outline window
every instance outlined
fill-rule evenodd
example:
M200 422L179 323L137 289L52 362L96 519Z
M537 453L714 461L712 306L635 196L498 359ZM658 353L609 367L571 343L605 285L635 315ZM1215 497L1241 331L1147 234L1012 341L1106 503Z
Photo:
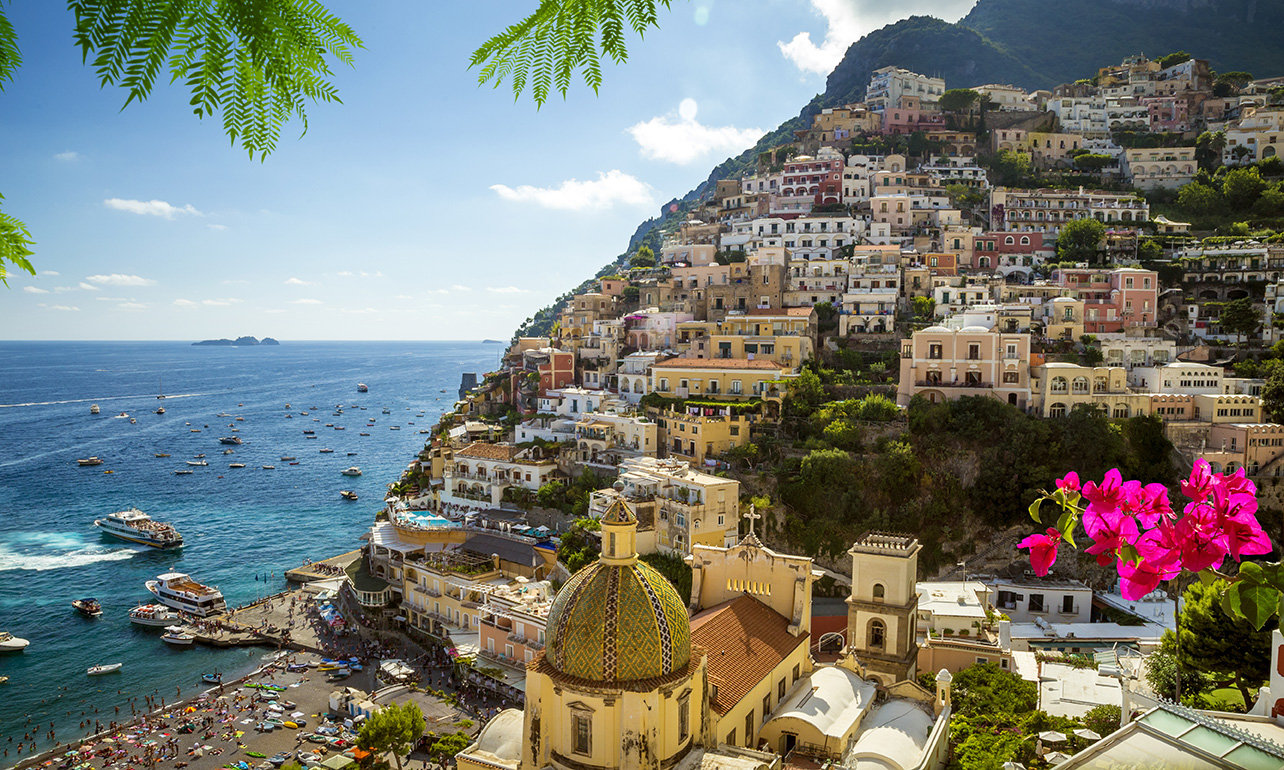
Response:
M754 732L754 711L750 710L746 715L745 722L746 746L752 747L753 736Z
M769 691L763 698L762 707L763 719L766 720L771 708L771 696Z
M576 714L572 716L574 735L574 752L580 754L588 756L591 755L591 719L590 715L584 714Z
M800 664L795 664L792 671L792 682L797 682L800 677Z
M980 352L980 343L969 343L968 356L968 360L980 360L981 357Z
M680 742L686 739L689 735L690 711L689 697L684 697L679 701L678 718L678 733Z
M785 697L786 693L786 681L783 677L778 683L777 692L777 697L778 701L783 701Z
M875 600L883 600L885 597L885 588L883 584L879 583L875 583L872 588L872 595Z
M882 649L885 644L885 625L882 620L875 619L870 622L868 645L871 649Z
M1061 612L1065 614L1072 614L1075 612L1074 603L1074 596L1069 594L1063 596Z
M1032 612L1041 612L1045 611L1043 594L1031 594L1028 601L1028 610Z
M1005 384L1019 384L1019 373L1015 371L1007 371L1003 373L1002 382Z
M939 343L930 343L928 347L928 358L934 360L939 360L943 358L943 346Z

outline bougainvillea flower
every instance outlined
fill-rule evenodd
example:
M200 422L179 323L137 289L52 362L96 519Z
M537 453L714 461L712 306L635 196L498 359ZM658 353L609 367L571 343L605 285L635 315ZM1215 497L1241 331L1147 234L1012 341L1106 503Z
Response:
M1133 544L1137 542L1139 535L1139 531L1136 520L1130 516L1120 515L1114 519L1112 527L1098 530L1098 534L1093 536L1094 544L1085 549L1086 553L1096 556L1098 564L1102 566L1107 566L1113 561L1119 549L1128 544Z
M1223 531L1226 547L1229 553L1236 561L1240 560L1241 555L1257 555L1269 553L1272 549L1270 538L1263 530L1254 516L1228 517L1223 523Z
M1176 525L1177 538L1181 548L1181 566L1193 572L1198 572L1210 568L1219 568L1228 552L1225 537L1221 531L1215 514L1206 508L1197 508L1189 511Z
M1246 475L1244 468L1240 467L1232 474L1217 474L1214 478L1215 483L1225 488L1232 493L1256 497L1257 487Z
M1158 526L1142 534L1135 543L1137 550L1146 561L1158 569L1176 572L1180 570L1181 552L1181 542L1174 524L1166 520L1161 520Z
M1167 487L1158 483L1152 483L1140 488L1129 501L1127 506L1140 520L1143 526L1147 528L1154 527L1162 517L1173 517L1173 510L1168 497Z
M1061 479L1056 480L1056 488L1064 490L1078 492L1081 487L1079 476L1076 472L1072 471Z
M1210 465L1207 460L1200 458L1195 462L1188 480L1182 481L1180 485L1183 494L1192 500L1198 502L1203 500L1211 493L1213 482L1213 476Z
M1127 497L1120 472L1116 469L1112 469L1106 473L1101 486L1089 481L1082 487L1082 495L1090 502L1085 510L1105 514L1111 512L1118 511Z
M1018 548L1029 548L1032 569L1039 576L1046 576L1056 560L1058 545L1061 539L1061 533L1055 528L1048 528L1045 534L1037 534L1031 535L1018 544Z
M1137 565L1125 560L1120 562L1118 568L1120 590L1123 598L1128 601L1137 601L1154 590L1161 581L1169 579L1175 576L1178 572L1164 570L1142 559Z

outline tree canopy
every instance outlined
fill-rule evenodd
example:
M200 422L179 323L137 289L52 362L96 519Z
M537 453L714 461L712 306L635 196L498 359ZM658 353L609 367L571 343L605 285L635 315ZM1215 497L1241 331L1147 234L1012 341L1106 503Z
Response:
M404 703L388 705L373 712L361 727L357 741L359 746L377 753L391 753L397 768L401 768L401 755L408 754L424 732L425 724L422 712L417 704L411 700Z
M1057 255L1060 260L1095 262L1098 257L1101 242L1106 230L1105 225L1095 219L1085 218L1071 221L1064 225L1056 241Z

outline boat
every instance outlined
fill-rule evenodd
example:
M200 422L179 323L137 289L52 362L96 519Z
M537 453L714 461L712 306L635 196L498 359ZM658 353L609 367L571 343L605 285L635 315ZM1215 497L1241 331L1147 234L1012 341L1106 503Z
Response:
M166 398L163 392L163 387L161 378L158 378L158 394L157 399L162 400Z
M129 619L132 624L153 627L167 627L179 621L179 614L163 604L146 604L133 608L129 613Z
M332 453L335 451L332 449L328 448L324 448L319 450L319 453Z
M90 408L90 415L96 415L100 414L100 408L98 404L92 404Z
M391 426L390 429L391 430L397 431L400 430L400 426Z
M203 467L208 466L208 462L204 460L190 460L185 462L188 466L199 467Z
M221 444L232 445L239 445L243 443L242 438L234 436L232 437L221 437L219 440Z
M125 412L120 412L116 417L117 419L122 418L127 418L130 416Z
M245 421L245 418L239 416L235 418L235 421L241 422Z
M200 429L196 429L194 428L189 430L190 433L200 433L201 431Z
M286 462L291 461L296 459L296 457L292 456L281 456L280 459L281 461Z
M156 409L154 413L158 415L164 415L166 411L164 407L162 406L161 406Z
M162 604L201 617L220 614L226 611L226 604L223 596L217 588L204 585L192 580L188 574L171 572L159 575L155 580L146 581L145 586Z
M299 461L292 461L288 463L288 465L295 466L299 465Z
M315 431L311 429L305 429L303 432L304 435L311 435L315 434Z
M29 644L28 640L16 637L8 632L0 631L0 652L13 652L20 651L26 648Z
M164 458L172 456L168 453L154 453L154 457L159 458Z
M388 415L391 413L389 408L385 408L383 409L382 410L382 414Z
M305 439L318 439L319 437L315 435L309 435L305 436Z
M74 608L85 615L91 617L97 617L103 615L100 603L94 598L83 598L74 600L71 603Z
M339 494L343 499L353 501L358 500L358 496L356 492L351 490L341 490Z
M201 459L206 457L205 453L200 453L198 454L193 456L194 459Z
M166 626L166 633L161 636L162 641L172 645L181 646L189 646L193 644L195 640L194 636L183 631L183 627L176 625Z
M247 467L244 463L241 463L230 463L228 467L234 469Z
M354 456L358 454L357 452L347 452L347 456L352 457L350 456Z
M10 677L6 676L0 676L0 684L3 684L8 682Z
M335 426L333 430L342 431L346 429L344 426Z
M294 415L290 414L284 414L285 418L290 419L292 419Z
M206 673L201 676L203 682L213 684L222 684L222 675L218 673Z
M357 476L361 476L362 472L358 466L353 466L341 471L341 475L350 476L354 477Z
M357 388L357 392L362 393L368 392L368 386L364 383L358 383Z
M137 424L137 420L136 419L131 417L129 420L130 424Z
M332 423L328 423L324 426L327 427L331 428L335 427Z
M359 436L369 436L370 434L365 432L361 432L360 434L359 432Z
M234 450L232 449L225 449L227 450L223 450L223 454L225 455L234 454Z
M104 461L96 456L90 456L92 457L77 460L78 465L81 467L87 467L101 465Z
M190 470L175 470L173 475L192 475L194 471Z
M275 469L275 465L262 465L261 468L267 470L271 470Z
M122 668L123 664L121 663L116 663L112 664L98 665L87 669L87 676L96 676L118 672Z
M132 542L159 548L175 548L183 545L183 538L171 524L153 521L149 515L135 508L112 513L102 519L95 520L94 524L105 534Z

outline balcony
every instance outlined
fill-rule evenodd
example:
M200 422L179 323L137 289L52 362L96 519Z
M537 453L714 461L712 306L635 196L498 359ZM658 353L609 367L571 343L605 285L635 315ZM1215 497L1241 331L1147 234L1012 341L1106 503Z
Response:
M992 389L995 384L988 382L968 382L964 381L956 382L950 382L921 380L915 382L916 387L931 388L952 388L975 389Z

